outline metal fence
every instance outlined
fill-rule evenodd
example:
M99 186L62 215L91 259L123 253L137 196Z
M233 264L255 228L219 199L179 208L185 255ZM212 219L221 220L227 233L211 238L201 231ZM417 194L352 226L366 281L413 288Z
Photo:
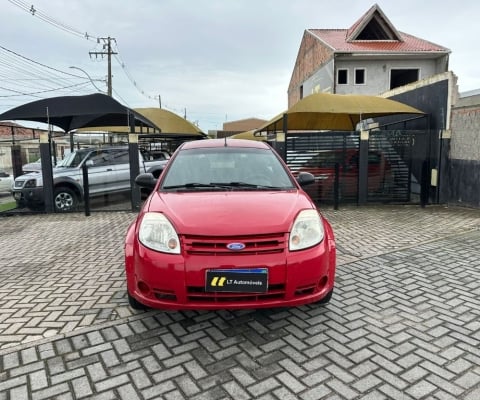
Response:
M365 182L368 202L395 203L420 202L421 186L425 181L423 165L428 158L429 135L427 131L413 131L409 130L383 131L378 130L369 132L368 149L365 160L361 159L359 132L307 132L287 135L286 144L286 162L294 174L304 171L314 173L315 183L304 188L317 204L328 203L357 203L359 199L360 185L359 173L361 163L366 162L367 178Z
M50 173L45 174L45 164L40 159L45 152L45 143L42 148L41 138L23 139L2 142L2 147L0 163L11 178L18 178L24 181L37 177L42 179L44 199L48 200L48 193L53 202L54 212L61 212L54 203L63 196L65 203L74 201L75 205L69 212L79 212L87 214L97 211L130 211L138 208L141 190L133 183L130 159L133 153L127 135L115 135L115 141L108 135L98 136L86 136L72 143L67 135L58 138L49 137L49 142L46 146L52 156ZM140 171L146 170L148 163L167 160L180 144L185 141L202 138L198 136L180 135L163 136L138 134L138 143L134 144L136 154L141 158L136 157L133 163L140 163ZM0 210L5 213L27 213L48 211L48 205L29 203L25 201L24 195L34 194L36 190L32 183L32 187L21 194L17 192L16 197L6 192L0 194ZM87 171L78 164L72 162L69 166L75 166L75 171L70 168L70 175L67 180L62 178L63 161L79 150L83 151L95 150ZM53 177L48 185L48 176ZM159 170L153 174L158 178ZM114 151L123 148L122 152ZM28 177L24 173L31 173Z

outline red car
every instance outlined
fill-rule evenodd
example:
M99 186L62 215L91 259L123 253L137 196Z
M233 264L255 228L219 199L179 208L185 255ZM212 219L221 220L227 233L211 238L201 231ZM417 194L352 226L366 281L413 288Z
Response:
M313 302L328 303L333 293L336 263L336 248L332 228L300 186L315 181L312 174L303 172L295 179L277 153L267 143L240 139L214 139L188 142L181 145L172 157L158 180L150 174L141 174L136 178L137 185L153 190L145 202L138 216L128 229L125 242L125 258L128 298L132 308L141 309L147 307L166 309L230 309L296 306Z
M315 183L306 187L306 192L315 200L329 200L333 199L334 186L335 180L335 164L339 165L339 198L356 198L358 190L359 166L359 154L358 149L347 149L345 150L327 150L318 152L316 155L306 162L305 166L301 167L298 171L311 172L315 177ZM371 150L368 153L368 191L371 193L389 193L394 186L392 168L389 162L381 151Z

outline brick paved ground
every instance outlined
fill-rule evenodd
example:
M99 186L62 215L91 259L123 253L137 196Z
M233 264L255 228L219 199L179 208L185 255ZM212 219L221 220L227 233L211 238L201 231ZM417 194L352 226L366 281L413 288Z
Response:
M397 207L355 207L325 212L336 232L339 256L335 294L328 307L304 306L293 309L204 312L134 312L128 307L125 295L122 243L127 226L135 218L133 213L93 213L89 218L82 215L20 216L0 218L0 399L293 399L480 399L480 211L454 208L401 206Z

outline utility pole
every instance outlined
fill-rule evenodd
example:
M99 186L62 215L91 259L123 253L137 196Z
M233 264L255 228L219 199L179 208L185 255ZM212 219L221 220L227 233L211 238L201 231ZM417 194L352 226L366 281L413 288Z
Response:
M94 54L95 58L99 57L103 58L103 56L107 55L108 66L107 87L107 94L112 97L112 83L111 62L111 58L112 54L118 54L115 52L113 52L111 44L112 41L116 43L116 39L109 37L101 37L103 38L98 38L98 42L103 41L103 51L97 52L89 52L91 58Z

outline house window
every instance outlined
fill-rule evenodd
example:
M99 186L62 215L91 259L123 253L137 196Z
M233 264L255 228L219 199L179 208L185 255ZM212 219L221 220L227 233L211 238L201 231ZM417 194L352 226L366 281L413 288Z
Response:
M392 69L390 79L390 90L419 80L419 69Z
M362 85L366 83L366 74L365 69L361 68L363 69L355 69L355 84L358 85Z
M301 85L300 88L300 99L303 99L303 85Z
M348 84L348 69L339 69L337 72L337 84L341 85L345 85Z

